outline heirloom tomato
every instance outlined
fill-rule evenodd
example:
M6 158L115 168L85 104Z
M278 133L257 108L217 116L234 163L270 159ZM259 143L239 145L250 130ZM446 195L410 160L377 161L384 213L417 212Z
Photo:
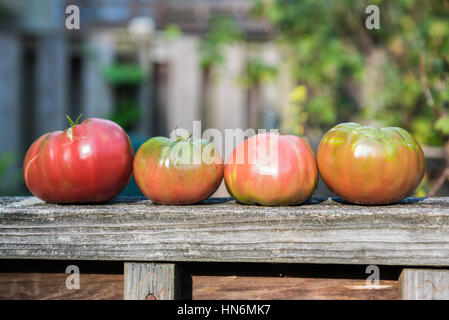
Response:
M279 205L292 205L299 204L311 197L317 185L318 176L315 156L313 151L305 140L297 136L268 133L253 136L246 140L237 147L230 156L225 167L224 177L227 190L238 202L245 204L256 204L272 206Z
M191 204L202 201L210 197L220 186L223 176L223 162L220 154L215 149L212 142L202 139L198 140L184 139L171 140L165 137L154 137L142 145L137 152L134 161L134 176L137 184L143 194L155 203L170 205Z
M126 187L132 173L133 151L129 137L119 125L111 121L97 118L85 119L81 124L74 123L69 119L72 126L64 131L57 131L45 134L35 141L29 149L24 160L23 171L26 184L31 193L37 197L47 202L60 203L95 203L108 201L117 195Z
M396 202L412 194L419 185L424 175L425 167L425 161L423 152L419 144L412 135L405 130L398 127L378 128L371 126L362 126L356 123L344 123L336 126L324 135L318 149L317 160L320 174L325 184L336 194L347 201L358 204L387 204Z

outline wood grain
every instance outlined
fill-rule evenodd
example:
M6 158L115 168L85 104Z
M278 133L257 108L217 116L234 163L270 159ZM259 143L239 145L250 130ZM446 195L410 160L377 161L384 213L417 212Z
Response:
M368 300L375 299L399 299L398 281L386 280L381 280L378 288L369 288L365 286L365 280L347 279L301 278L221 276L192 276L191 299L198 300L262 299L269 300L281 299L285 300L308 299ZM64 286L68 274L40 273L0 273L0 299L21 300L25 299L54 300L102 300L106 299L119 300L123 299L124 281L123 275L81 274L80 290L69 290ZM138 299L157 300L157 297L143 298L144 294Z
M124 296L125 300L173 300L180 297L179 268L174 264L152 263L125 263L124 279L125 283L125 287Z
M404 269L401 274L399 280L400 298L404 300L449 300L449 270L421 269Z
M123 299L123 275L99 274L80 274L80 287L78 290L74 289L70 290L66 288L66 280L69 274L61 273L0 273L0 299L17 300L113 300L119 300Z
M103 205L64 205L45 204L34 198L0 198L0 259L45 259L183 262L263 262L337 264L362 264L418 266L449 266L449 198L407 199L398 204L386 206L361 206L346 204L341 201L314 199L302 206L280 207L246 206L237 204L229 199L212 199L199 205L183 206L167 206L155 205L148 200L132 198L121 198Z
M350 279L301 278L261 277L244 277L232 276L228 277L206 276L192 276L192 296L193 300L276 300L305 300L324 299L349 300L393 300L399 298L398 282L390 280L380 280L378 287L366 287L366 280Z

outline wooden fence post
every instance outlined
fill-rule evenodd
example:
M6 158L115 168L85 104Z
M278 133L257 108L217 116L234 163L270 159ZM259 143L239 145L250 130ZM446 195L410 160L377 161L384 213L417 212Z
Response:
M159 263L125 263L124 268L124 300L174 300L180 298L180 270L179 266L175 264Z
M399 278L399 282L400 298L404 300L445 300L449 299L449 270L425 269L403 269L403 270Z
M69 112L66 101L68 70L67 62L68 56L68 48L66 40L63 36L55 35L41 37L36 45L36 109L34 112L34 125L35 129L34 136L37 137L49 131L56 130L60 130L67 127L67 122L64 115Z

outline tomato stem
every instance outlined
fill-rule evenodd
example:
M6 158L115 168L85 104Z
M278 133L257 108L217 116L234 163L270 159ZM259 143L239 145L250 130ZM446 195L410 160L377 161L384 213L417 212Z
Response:
M77 118L75 122L73 122L73 121L66 113L66 117L68 121L72 128L76 125L78 125L79 121L83 116L83 113L81 113Z
M178 129L179 125L179 123L175 128L174 130L175 134L176 142L183 142L192 141L193 134L190 132L189 131L189 136L187 138L183 138L182 136L177 134L176 131Z

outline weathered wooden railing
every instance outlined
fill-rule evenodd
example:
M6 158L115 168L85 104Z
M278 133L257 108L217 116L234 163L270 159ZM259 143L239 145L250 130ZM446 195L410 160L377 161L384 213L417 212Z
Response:
M383 206L357 206L330 199L313 199L301 206L281 207L246 206L237 204L230 199L211 199L202 204L187 206L167 206L155 205L148 200L133 198L120 198L104 205L62 205L46 204L35 198L0 197L0 257L8 272L0 270L0 297L13 298L27 296L17 288L17 277L24 276L12 270L16 264L37 263L33 260L117 261L124 262L123 289L125 299L224 298L388 298L449 299L449 271L443 268L449 266L449 198L409 198L395 205ZM380 267L380 285L368 287L365 280L369 275L362 271L359 277L339 278L326 275L275 277L256 270L262 264L268 270L274 262L278 266L297 266L298 270L328 265L343 269L352 265L375 265ZM206 276L191 277L187 290L194 291L186 295L182 279L185 267L190 271L192 265L212 266ZM221 265L223 270L233 265L228 262L246 267L245 276L229 277L214 276L214 268ZM399 268L400 278L382 280L382 269L390 267Z

